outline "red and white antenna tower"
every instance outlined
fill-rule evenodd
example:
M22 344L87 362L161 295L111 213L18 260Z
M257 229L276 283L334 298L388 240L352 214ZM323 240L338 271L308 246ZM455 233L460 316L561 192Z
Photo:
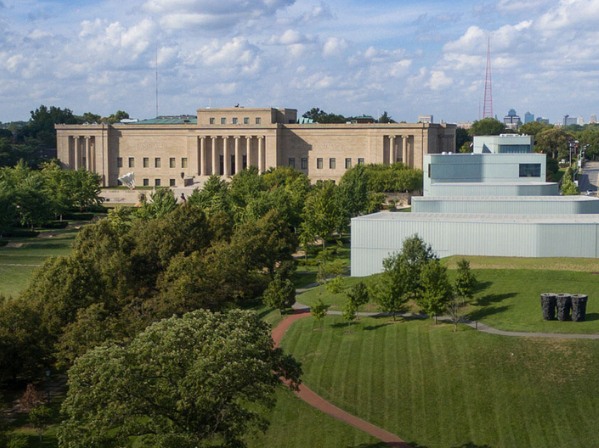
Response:
M490 47L490 37L488 37L487 61L486 66L485 90L484 94L483 111L483 118L489 117L493 118L493 104L492 93L491 70Z

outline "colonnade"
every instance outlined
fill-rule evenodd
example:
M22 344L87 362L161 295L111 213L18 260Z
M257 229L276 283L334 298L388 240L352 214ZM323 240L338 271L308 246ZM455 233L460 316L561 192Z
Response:
M399 151L401 150L401 159L402 163L408 166L414 162L409 158L411 157L409 143L409 139L413 136L406 135L398 136L392 135L388 137L390 142L389 149L389 159L391 164L396 163L398 159ZM401 139L401 149L399 147L399 142L395 143Z
M203 176L215 174L220 175L222 169L222 173L226 176L241 172L247 166L251 165L252 160L257 160L257 166L260 174L266 170L265 140L265 136L198 136L199 146L199 151L197 172ZM222 142L222 167L220 165L220 157L221 153L218 142L220 138ZM253 150L252 144L255 138L257 141L257 150ZM229 144L230 140L234 140L234 145L232 151ZM231 166L231 155L234 155L234 167ZM245 167L243 161L243 156L247 157Z
M83 167L90 171L96 172L96 158L95 137L87 136L73 136L69 138L71 144L69 144L69 166L76 170Z

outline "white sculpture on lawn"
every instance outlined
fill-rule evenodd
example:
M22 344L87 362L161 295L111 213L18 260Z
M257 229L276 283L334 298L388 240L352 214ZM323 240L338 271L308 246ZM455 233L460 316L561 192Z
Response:
M119 181L130 189L132 190L135 189L135 177L133 172L130 172L118 178Z

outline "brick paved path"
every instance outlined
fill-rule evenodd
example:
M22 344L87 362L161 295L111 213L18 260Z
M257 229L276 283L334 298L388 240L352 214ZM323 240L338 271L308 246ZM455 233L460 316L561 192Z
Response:
M367 433L387 444L392 447L399 448L412 448L407 443L395 435L348 413L330 403L319 396L302 383L296 395L307 403L319 410L335 418ZM293 314L289 316L273 329L272 336L276 346L278 346L283 336L292 323L299 319L310 316L309 312L301 310L296 310Z

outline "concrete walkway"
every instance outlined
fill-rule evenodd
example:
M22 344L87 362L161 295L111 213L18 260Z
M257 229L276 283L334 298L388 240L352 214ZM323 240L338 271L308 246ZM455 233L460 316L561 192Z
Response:
M303 384L301 384L296 394L302 400L319 410L337 419L365 432L378 439L389 446L397 448L412 448L407 443L395 435L366 421L344 411L325 400ZM292 323L299 319L310 316L309 312L305 310L296 310L293 315L289 316L273 329L272 336L276 347L278 346L285 333Z

